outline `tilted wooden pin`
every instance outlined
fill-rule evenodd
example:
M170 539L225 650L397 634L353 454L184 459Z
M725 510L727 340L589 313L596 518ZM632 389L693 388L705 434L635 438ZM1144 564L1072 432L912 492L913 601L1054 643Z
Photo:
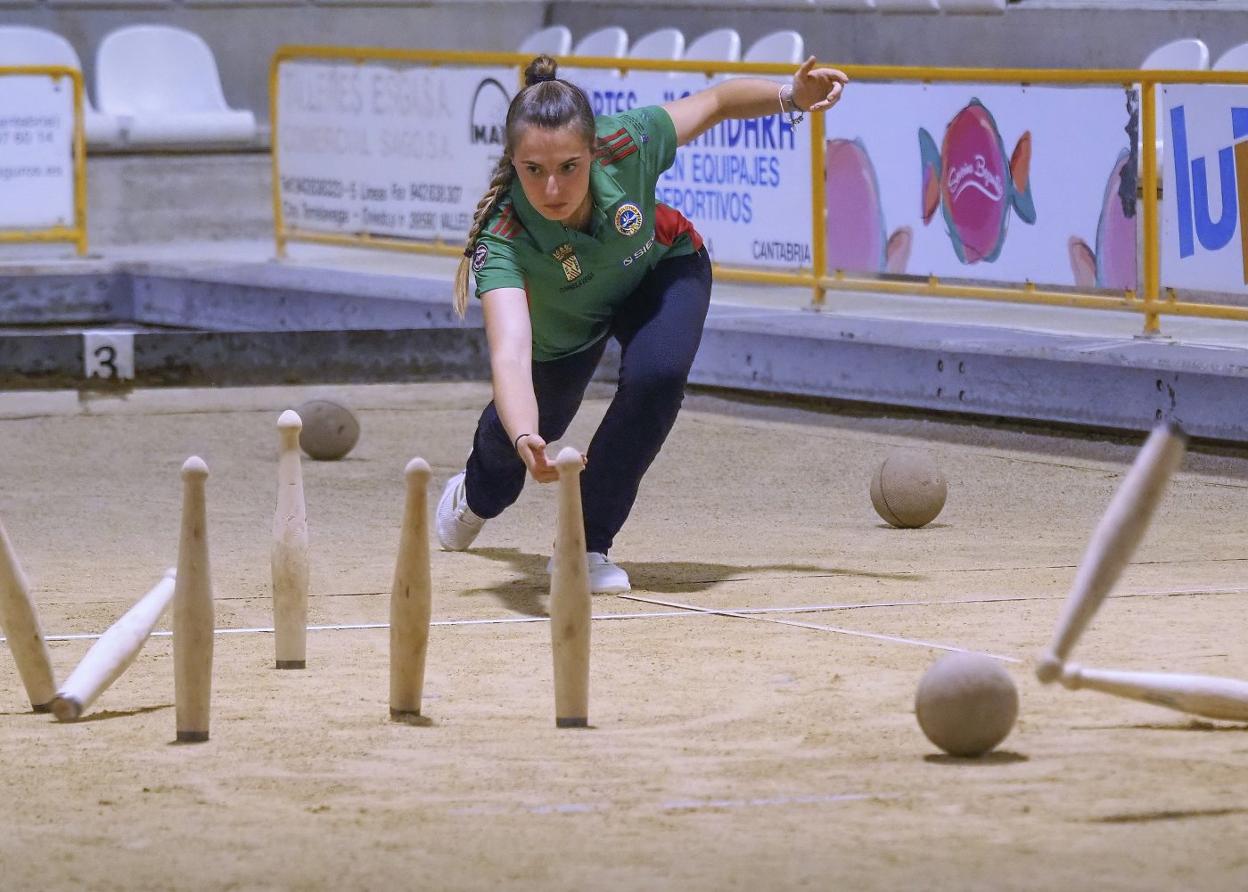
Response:
M56 687L49 653L29 590L29 586L4 527L0 523L0 623L34 712L47 712L56 694Z

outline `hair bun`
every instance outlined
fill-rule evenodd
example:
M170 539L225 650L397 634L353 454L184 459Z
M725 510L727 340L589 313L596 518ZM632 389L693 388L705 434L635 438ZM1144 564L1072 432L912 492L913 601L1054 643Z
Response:
M558 67L556 61L548 55L542 54L533 59L525 69L524 78L526 87L539 83L556 80Z

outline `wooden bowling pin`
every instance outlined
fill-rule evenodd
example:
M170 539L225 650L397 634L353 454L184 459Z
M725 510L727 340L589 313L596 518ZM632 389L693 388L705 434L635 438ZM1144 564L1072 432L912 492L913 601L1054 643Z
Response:
M279 440L278 493L272 532L271 559L276 659L276 669L304 669L306 665L306 647L309 580L309 554L305 499L301 468L299 437L302 426L300 416L291 409L282 413L278 420Z
M571 447L560 450L555 463L559 474L557 527L549 606L554 667L556 726L560 728L588 727L588 711L591 601L579 477L584 466L581 454Z
M205 486L209 467L198 457L191 457L182 465L183 505L177 572L174 596L173 637L177 742L200 742L208 740L213 653L214 613L207 538Z
M1153 430L1093 533L1058 621L1052 641L1038 663L1035 672L1040 682L1051 683L1060 677L1061 667L1145 534L1153 513L1182 458L1186 447L1186 437L1178 426L1172 423L1159 426Z
M49 653L30 594L28 583L2 524L0 524L0 624L33 708L34 712L47 712L57 693Z
M1060 681L1066 688L1074 690L1087 688L1209 718L1243 722L1248 720L1248 682L1223 677L1156 672L1135 672L1086 668L1069 662L1063 668Z
M390 605L390 716L397 720L420 716L431 611L430 556L427 511L427 490L431 472L429 466L423 459L413 458L405 468L406 499Z
M80 717L95 701L132 663L147 641L153 629L171 602L175 587L175 570L170 568L160 582L118 620L96 641L61 687L50 708L59 721L73 721Z

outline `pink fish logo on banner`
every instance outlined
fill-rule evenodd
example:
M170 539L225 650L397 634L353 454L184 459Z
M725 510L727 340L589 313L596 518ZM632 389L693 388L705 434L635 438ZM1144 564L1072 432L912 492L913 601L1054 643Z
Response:
M825 169L827 265L828 269L901 274L906 271L912 242L912 229L900 226L891 236L887 236L876 171L865 146L857 139L830 139L826 143Z
M974 99L948 123L939 153L931 135L921 127L919 131L922 172L922 217L927 225L938 207L942 210L952 245L959 260L965 264L996 261L1004 245L1011 208L1026 224L1035 224L1036 214L1029 183L1031 150L1030 131L1024 131L1007 162L1004 143L991 113L978 99Z
M1136 194L1137 182L1130 150L1124 149L1119 153L1106 185L1097 228L1095 253L1080 237L1072 236L1068 243L1071 265L1077 287L1085 288L1099 287L1120 290L1137 290Z

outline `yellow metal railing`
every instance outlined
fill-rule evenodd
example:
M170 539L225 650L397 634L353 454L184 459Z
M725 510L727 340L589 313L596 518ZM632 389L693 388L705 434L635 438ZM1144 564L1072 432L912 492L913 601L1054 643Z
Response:
M74 218L72 226L60 226L38 229L0 229L0 243L51 242L73 242L77 254L81 256L87 254L87 235L86 220L87 208L86 159L84 128L84 92L82 76L78 69L61 66L0 66L0 76L45 76L55 79L68 78L72 84L74 124L73 131Z
M836 65L854 80L947 83L1140 87L1141 97L1142 289L1115 293L1037 287L1034 283L1004 284L941 281L937 276L874 278L826 268L826 191L819 186L824 180L824 116L810 116L812 195L812 268L791 272L715 264L717 280L810 288L814 308L823 306L827 289L1014 302L1058 306L1134 311L1143 314L1145 334L1159 334L1161 314L1248 321L1248 306L1180 301L1172 289L1161 298L1156 143L1156 89L1159 84L1201 84L1248 85L1248 72L1210 72L1122 69L1027 69L929 68L913 66ZM277 154L278 129L278 75L281 62L299 60L333 60L363 64L374 61L428 65L501 65L522 68L532 60L528 54L487 52L410 50L322 46L281 46L274 56L270 67L270 115L272 135L275 238L278 257L284 256L287 242L361 246L452 256L461 254L464 246L439 240L421 241L356 234L332 234L286 227L282 212ZM716 62L697 60L659 60L567 56L558 61L571 67L640 71L770 75L792 75L797 66L785 64Z

